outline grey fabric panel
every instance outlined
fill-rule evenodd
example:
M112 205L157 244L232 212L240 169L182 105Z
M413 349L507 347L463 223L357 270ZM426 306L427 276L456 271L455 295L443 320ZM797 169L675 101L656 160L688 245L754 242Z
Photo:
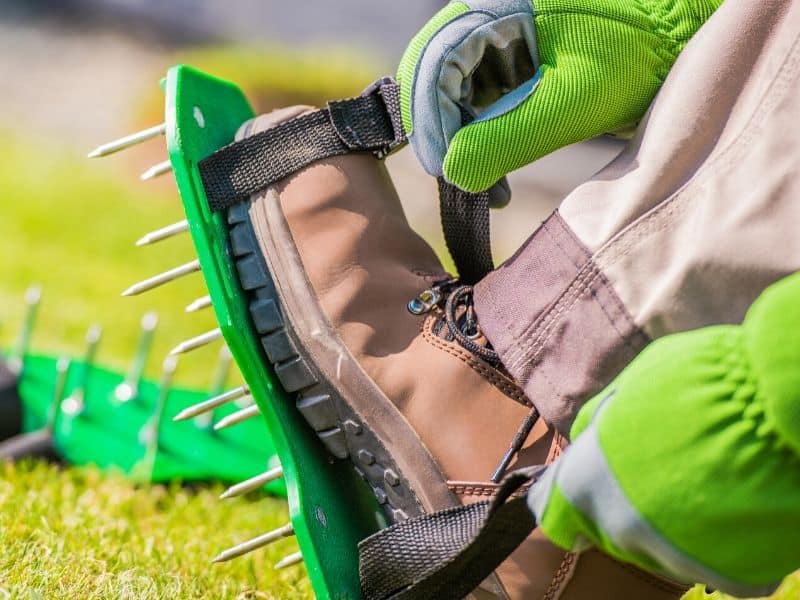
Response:
M613 163L571 194L560 206L562 216L590 251L639 327L653 338L711 324L740 322L749 306L766 286L800 269L800 200L800 136L795 135L800 117L800 4L786 0L726 2L691 41L678 60L635 139Z
M607 462L599 441L597 424L610 399L610 395L600 405L590 425L531 489L528 494L528 504L538 521L542 520L553 486L557 485L570 503L609 536L619 548L636 555L650 557L663 567L665 572L690 583L701 582L743 597L766 596L775 591L780 582L767 586L752 586L729 580L679 550L646 522L631 503L617 481ZM588 548L588 542L573 550L581 551Z
M538 69L535 76L504 96L479 115L475 122L487 121L503 115L513 110L527 100L536 91L541 79L541 70Z
M574 417L587 399L604 388L650 340L635 325L603 274L593 262L587 249L583 247L556 212L544 223L515 255L475 287L475 307L483 331L499 354L505 367L521 385L544 419L567 436Z
M413 129L409 139L423 167L429 174L442 176L442 164L450 141L462 124L461 99L470 94L468 79L483 57L487 47L504 48L513 40L524 40L531 52L531 61L538 68L538 60L532 6L528 1L515 0L507 2L494 1L469 3L472 10L456 17L435 34L424 49L416 69L411 96L411 110Z

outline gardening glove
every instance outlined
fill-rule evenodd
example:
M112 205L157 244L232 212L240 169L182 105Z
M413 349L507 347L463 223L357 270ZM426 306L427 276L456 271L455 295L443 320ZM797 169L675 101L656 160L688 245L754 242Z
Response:
M472 193L487 190L506 174L564 146L602 134L630 128L641 119L682 48L723 0L454 0L438 13L413 39L400 62L397 78L401 87L401 108L403 125L415 152L426 171Z
M767 595L777 587L781 579L800 566L800 319L800 274L795 274L766 290L750 309L742 326L717 326L665 337L651 344L609 387L582 408L571 431L572 445L532 488L527 501L543 531L557 546L578 551L594 546L623 561L688 582L702 582L739 596Z

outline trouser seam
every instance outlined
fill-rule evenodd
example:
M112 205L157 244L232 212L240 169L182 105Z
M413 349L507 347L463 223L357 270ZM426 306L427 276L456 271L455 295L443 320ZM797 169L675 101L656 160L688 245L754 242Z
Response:
M599 270L591 260L562 296L555 302L542 318L532 323L523 333L519 342L518 349L510 354L508 367L511 371L524 362L529 362L534 359L542 347L553 335L553 326L559 322L564 314L569 312L584 292L596 279L599 275ZM533 341L525 343L522 339L529 339Z
M600 281L610 294L616 297L611 284L596 264L591 261L586 265L592 267L580 278L585 281L576 281L576 285L570 294L568 303L564 303L553 313L546 316L544 321L536 328L541 331L535 338L533 342L526 345L521 354L515 354L513 360L509 357L508 369L514 370L525 362L534 363L557 330L556 326L571 312L580 298L587 294L594 300L605 316L608 323L615 332L619 340L630 351L631 356L635 356L638 349L634 347L630 336L626 336L619 328L615 319L593 289L594 284ZM637 327L617 297L616 306L616 315L626 320L646 339L646 335ZM550 381L552 388L557 389ZM554 307L560 303L560 298ZM543 372L542 377L547 379Z

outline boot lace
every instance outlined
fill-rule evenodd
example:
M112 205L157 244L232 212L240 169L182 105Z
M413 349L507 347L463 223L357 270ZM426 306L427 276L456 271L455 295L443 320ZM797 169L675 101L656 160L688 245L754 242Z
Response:
M438 306L443 308L445 324L453 338L464 348L496 368L503 368L499 356L482 333L474 307L474 291L472 286L462 285L455 278L438 283L411 301L408 306L409 311L418 315L426 313ZM540 416L536 408L532 407L530 412L523 420L518 430L511 441L508 449L490 478L493 483L500 482L514 458L518 455Z

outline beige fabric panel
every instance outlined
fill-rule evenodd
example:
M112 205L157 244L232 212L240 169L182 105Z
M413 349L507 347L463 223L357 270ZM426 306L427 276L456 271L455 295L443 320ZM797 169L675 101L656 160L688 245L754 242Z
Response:
M800 268L800 25L800 4L785 0L728 0L684 50L632 144L615 161L568 197L559 209L563 218L584 243L638 325L653 337L715 323L739 322L752 301L769 284Z

